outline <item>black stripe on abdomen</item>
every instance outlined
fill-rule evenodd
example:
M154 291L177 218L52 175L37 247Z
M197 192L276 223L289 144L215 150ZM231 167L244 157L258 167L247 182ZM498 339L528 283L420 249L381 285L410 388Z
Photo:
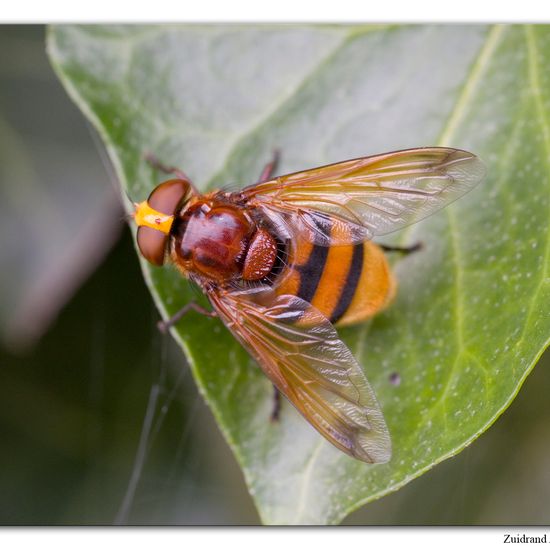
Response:
M337 304L331 315L330 320L332 323L336 323L343 317L350 305L356 292L357 286L361 278L364 256L364 243L359 243L354 246L351 263L350 267Z
M324 246L314 245L306 263L295 267L300 275L300 284L298 289L297 296L310 304L316 292L326 264L329 248Z

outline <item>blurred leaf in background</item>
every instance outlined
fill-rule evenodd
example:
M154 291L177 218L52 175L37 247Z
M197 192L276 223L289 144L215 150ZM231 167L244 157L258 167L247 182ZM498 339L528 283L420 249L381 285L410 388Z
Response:
M52 78L50 65L43 49L44 33L40 27L3 26L0 36L0 187L0 338L8 345L20 349L33 344L44 332L61 307L102 260L118 236L122 225L122 210L117 199L118 192L102 166L89 130L76 109L68 103L62 87Z
M327 444L287 405L280 423L268 425L271 391L267 380L219 322L190 314L176 331L199 384L242 468L250 491L264 523L337 523L362 504L397 489L470 443L506 409L547 344L550 331L548 301L550 145L548 79L550 59L550 30L544 26L169 26L57 26L50 32L49 53L66 88L103 137L122 182L131 197L144 198L161 177L143 161L143 152L152 151L168 164L182 167L200 187L251 183L274 147L283 150L282 173L387 150L426 145L446 145L472 150L486 161L489 177L479 188L441 213L395 237L403 243L422 241L424 250L395 264L400 288L395 304L371 323L341 332L363 364L381 401L393 439L394 456L389 464L370 466L350 459ZM175 271L142 266L158 306L165 315L175 313L191 296L190 288ZM391 385L392 373L399 373L401 385Z
M145 286L128 231L119 236L124 221L120 200L82 115L66 95L45 54L45 26L0 26L0 159L0 246L2 251L0 285L0 525L112 524L117 521L144 524L193 524L257 522L257 517L233 458L197 392L181 354L169 338L158 336L156 311ZM141 462L137 452L146 416L154 417Z

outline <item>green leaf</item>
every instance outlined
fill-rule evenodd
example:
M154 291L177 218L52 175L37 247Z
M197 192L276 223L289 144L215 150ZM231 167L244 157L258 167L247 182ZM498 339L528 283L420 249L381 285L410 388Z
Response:
M548 343L550 331L549 301L550 195L550 28L545 26L194 26L94 27L53 27L48 46L53 64L70 94L102 135L123 185L134 200L142 200L163 176L144 163L143 152L152 151L166 163L182 167L200 187L252 184L274 148L282 149L282 173L369 154L415 146L446 145L472 150L486 162L489 176L475 191L441 212L395 236L401 243L423 242L423 251L394 261L400 289L392 307L371 322L340 332L362 364L378 395L392 435L394 455L387 465L367 465L349 458L326 443L286 402L280 423L270 425L271 385L220 322L191 313L179 324L175 336L182 345L199 386L237 458L264 523L336 523L360 505L395 490L471 443L505 410ZM195 294L173 269L154 269L144 264L144 273L159 308L165 316L173 314ZM390 383L392 373L399 374L400 385Z

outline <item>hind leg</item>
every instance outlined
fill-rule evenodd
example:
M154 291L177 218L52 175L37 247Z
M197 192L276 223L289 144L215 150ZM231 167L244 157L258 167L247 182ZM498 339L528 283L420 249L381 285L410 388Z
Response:
M279 390L273 385L274 394L273 392L273 407L272 412L270 418L271 422L276 422L279 420L281 408L281 394Z
M421 242L418 242L413 245L407 247L393 246L386 245L380 244L378 245L383 251L388 252L399 252L405 254L409 254L420 250L423 246Z

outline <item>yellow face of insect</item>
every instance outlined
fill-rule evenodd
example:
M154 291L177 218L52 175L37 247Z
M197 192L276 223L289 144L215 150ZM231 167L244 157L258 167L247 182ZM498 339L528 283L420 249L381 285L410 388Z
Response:
M168 235L175 216L161 213L151 207L147 201L144 201L136 205L136 209L134 215L134 219L138 227L145 226L160 231L166 235Z

